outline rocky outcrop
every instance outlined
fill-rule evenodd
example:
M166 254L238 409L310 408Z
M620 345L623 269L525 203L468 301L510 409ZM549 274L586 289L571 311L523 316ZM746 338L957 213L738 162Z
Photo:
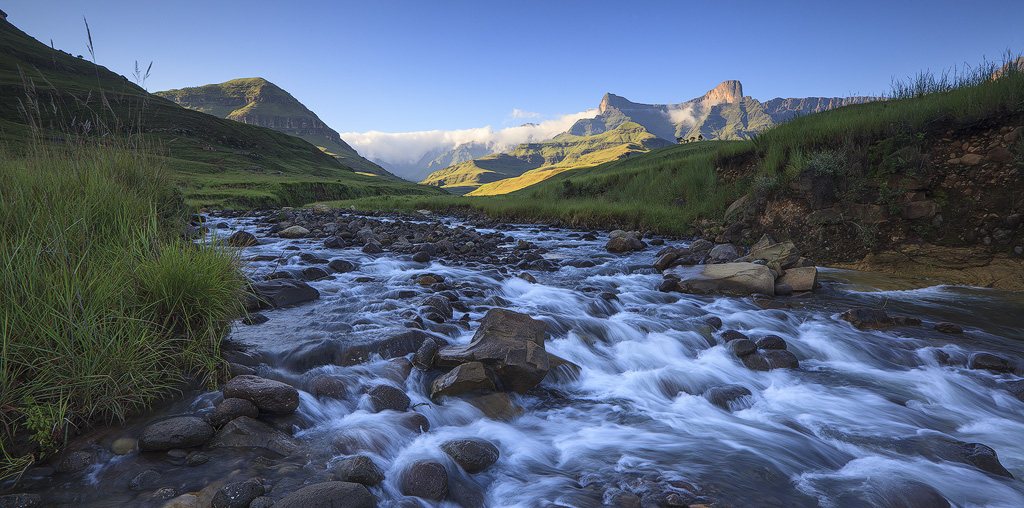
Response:
M498 381L502 390L523 393L537 385L546 376L549 369L548 359L544 346L547 324L520 313L502 309L491 309L485 315L469 346L443 347L438 353L438 364L442 366L455 366L470 362L479 362L490 370Z

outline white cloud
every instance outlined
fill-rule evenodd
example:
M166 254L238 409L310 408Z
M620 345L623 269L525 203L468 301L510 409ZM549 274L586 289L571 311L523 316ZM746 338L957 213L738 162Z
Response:
M544 116L539 113L524 111L515 107L510 115L512 119L529 118L540 118Z
M670 105L665 113L673 124L681 124L688 127L692 126L707 117L712 107L723 102L719 100L704 100L697 102L687 102L674 105Z
M475 142L485 144L495 152L507 151L522 143L547 140L567 130L579 119L592 118L599 112L595 109L582 112L563 115L536 123L494 130L489 126L476 128L446 131L436 130L399 133L387 133L378 131L341 133L341 137L364 157L392 164L408 164L416 162L426 153L437 148L447 150L468 142ZM512 115L530 115L518 118L537 118L543 115L514 109Z

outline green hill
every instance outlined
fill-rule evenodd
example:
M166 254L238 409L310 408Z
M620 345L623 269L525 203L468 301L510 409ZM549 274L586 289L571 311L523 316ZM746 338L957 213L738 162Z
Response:
M655 136L636 123L626 122L609 131L590 136L561 135L552 140L538 143L524 143L508 153L494 154L454 165L435 172L421 183L428 185L435 185L457 194L483 195L500 194L522 188L569 169L596 165L671 144Z
M79 141L101 144L106 134L129 136L147 146L155 146L177 178L189 203L240 207L298 205L315 200L351 198L384 194L438 194L441 190L359 174L304 140L267 128L235 122L184 108L168 100L149 93L126 78L101 66L40 43L4 20L0 22L0 108L0 132L8 150L18 153L39 140L52 143Z
M399 179L376 164L362 157L341 138L339 134L324 123L311 111L286 91L262 78L244 78L221 83L158 92L154 94L175 102L184 107L242 123L270 128L305 140L336 158L343 164L359 172L375 175L394 180Z

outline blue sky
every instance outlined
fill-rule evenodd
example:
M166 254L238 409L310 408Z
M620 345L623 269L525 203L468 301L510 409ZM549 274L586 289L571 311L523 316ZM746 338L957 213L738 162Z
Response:
M746 94L756 98L865 95L885 92L892 78L1000 57L1005 50L1024 51L1024 0L840 2L542 1L386 1L250 2L179 0L175 2L14 0L3 6L13 24L39 40L74 54L87 54L83 16L88 18L99 63L130 77L135 60L154 67L146 88L152 91L222 82L233 78L263 76L287 90L340 132L451 130L490 126L495 130L529 120L512 116L515 109L551 118L596 107L605 91L645 103L674 103L694 98L725 79L741 79Z

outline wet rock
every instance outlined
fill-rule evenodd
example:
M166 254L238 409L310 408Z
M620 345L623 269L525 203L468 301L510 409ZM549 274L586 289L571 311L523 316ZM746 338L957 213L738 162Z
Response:
M608 252L615 253L624 253L633 250L628 240L622 237L616 237L611 239L606 243L605 248Z
M679 282L677 279L671 278L666 278L661 282L657 288L658 291L663 292L680 292Z
M179 416L148 425L143 431L138 441L138 448L143 451L164 451L179 448L185 448L202 445L211 439L214 435L214 429L201 418L192 416Z
M309 267L302 270L301 274L303 279L307 281L316 281L324 278L328 276L328 273L324 269L317 267Z
M968 360L968 368L976 370L987 370L1000 373L1010 373L1014 371L1015 367L1014 363L1010 360L1005 358L988 353L981 352L971 354Z
M719 329L722 327L723 323L721 319L715 316L709 316L704 319L704 323L710 326L715 329Z
M248 400L240 398L226 398L216 407L209 417L209 423L215 427L221 427L237 417L243 416L247 416L251 418L255 418L259 415L259 410L255 404Z
M736 340L744 339L749 340L749 337L742 333L738 331L734 330L726 330L721 333L721 337L723 341L727 343L731 341Z
M518 274L517 277L531 283L536 284L537 280L534 276L529 273L525 272Z
M365 244L362 249L361 249L363 253L372 255L376 254L380 254L385 252L383 248L377 242L371 241Z
M1024 380L1015 380L1017 381L1012 381L1006 384L1005 388L1019 400L1024 402Z
M287 435L270 427L266 424L243 415L231 421L222 428L209 444L209 448L255 448L267 450L285 456L292 454L299 448L299 443Z
M756 352L758 348L754 342L748 339L739 339L728 342L728 346L737 357L742 357Z
M437 398L443 396L453 396L474 391L492 392L496 390L494 376L482 362L469 362L460 365L434 381L431 388L431 398Z
M139 473L129 481L128 488L132 490L146 490L155 487L161 479L160 475L157 471L149 469L151 470L145 470Z
M466 398L466 401L481 411L488 418L499 421L509 421L522 415L524 411L521 407L517 405L504 393L498 393L490 394Z
M272 508L275 504L273 498L265 496L260 496L255 499L250 503L249 508Z
M318 398L341 399L347 395L348 391L345 383L341 378L334 376L319 376L313 380L310 386L311 393Z
M374 508L378 505L375 497L369 492L365 486L357 483L334 481L305 486L277 501L272 507L277 508Z
M1000 476L1010 478L1014 478L1012 474L999 462L996 452L991 448L981 443L962 443L960 446L960 452L965 462L969 463L982 470Z
M800 253L791 240L764 246L756 246L745 256L739 259L740 261L749 262L757 260L762 260L768 263L778 263L781 268L788 269L794 265L800 258Z
M799 362L795 355L785 350L768 350L761 351L745 356L741 359L745 366L752 370L759 371L767 371L779 368L799 368Z
M367 393L374 412L378 412L386 410L402 411L406 411L409 407L411 401L407 395L401 390L392 386L384 384L373 386Z
M71 472L80 470L92 464L93 462L93 456L89 452L83 451L73 451L75 452L68 453L59 463L56 468L56 471L61 472Z
M192 467L198 466L207 463L210 459L209 455L198 451L194 451L189 453L185 458L187 466Z
M293 387L281 382L251 375L235 376L221 388L225 398L239 398L248 400L257 406L262 411L278 414L291 414L296 410L299 404L299 398L298 391Z
M589 259L581 258L571 258L563 262L563 265L578 268L587 268L595 266L595 262Z
M252 479L247 481L230 483L219 489L213 497L211 504L211 508L248 508L251 502L265 493L263 485L257 480Z
M431 256L425 252L421 251L416 253L412 256L412 260L419 263L425 263L430 262Z
M336 480L346 482L357 483L368 486L375 486L384 480L385 476L384 472L368 457L363 455L359 455L341 460L330 467L330 471Z
M115 455L125 455L135 450L137 445L137 440L126 437L115 439L110 448Z
M619 489L610 489L604 492L603 499L603 505L615 508L641 508L641 501L640 497L633 493Z
M844 320L850 322L855 327L859 329L874 329L887 328L896 325L885 310L863 307L849 309L840 316Z
M459 439L446 442L441 445L441 449L448 455L468 473L473 474L481 472L495 463L498 459L500 454L498 448L490 442L480 439Z
M739 257L739 249L734 245L730 243L726 243L716 245L708 252L708 263L725 263L733 261Z
M419 349L418 348L412 359L413 366L421 370L427 370L433 367L440 347L438 343L435 340L428 338L423 343Z
M0 508L35 508L41 505L43 499L37 494L22 493L24 494L12 494L0 496Z
M306 237L310 233L309 230L301 226L296 225L287 228L283 230L278 233L281 238L290 239L298 239Z
M356 266L352 263L348 261L340 259L334 259L329 262L328 265L329 268L338 273L347 273L355 270Z
M768 335L759 339L756 343L757 349L768 350L787 350L787 344L784 339L776 335Z
M490 368L497 378L503 390L523 393L539 384L547 374L549 367L548 360L544 346L547 324L524 314L502 309L491 309L485 315L469 346L450 347L442 348L438 354L438 364L443 365L456 365L468 362L478 361Z
M239 231L232 234L227 240L227 245L234 247L246 247L258 245L258 241L254 235L248 232L243 231Z
M318 299L320 295L318 291L302 281L283 279L274 279L276 280L263 281L252 284L252 288L258 300L266 306L277 308L290 306Z
M785 274L780 277L776 280L776 285L788 285L792 290L801 292L812 291L816 288L817 282L817 268L812 266L811 267L791 268L786 269Z
M424 317L432 315L437 315L439 319L432 319L430 320L442 323L453 318L453 308L449 299L440 295L432 295L424 300L421 307L426 315Z
M347 245L343 239L338 236L332 236L325 239L323 243L324 248L331 249L338 249L345 248Z
M958 325L954 323L948 322L940 322L935 325L934 329L940 332L950 334L958 334L963 333L963 329Z
M442 464L434 461L422 460L414 463L403 473L400 484L400 490L403 495L411 496L436 501L442 501L448 494L448 475Z
M753 395L748 388L740 385L730 384L710 388L703 393L703 397L709 401L713 405L727 411L730 411L730 404L744 397Z
M751 300L757 305L763 309L768 310L773 310L792 309L791 305L785 302L780 301L771 296L762 294L755 294L751 296Z
M901 482L879 489L868 496L871 506L881 508L950 508L951 504L933 488L920 482Z
M779 284L777 283L775 287L775 296L787 296L791 295L794 291L793 287L787 284Z
M403 356L389 360L386 364L380 377L394 381L399 385L403 385L411 373L413 367L411 361Z
M287 368L297 371L307 371L317 366L326 365L351 366L366 362L375 354L387 359L403 356L416 352L428 338L434 340L440 344L448 344L445 339L417 329L356 343L345 340L337 340L329 339L316 342L307 342L295 348L285 356L283 363Z
M715 294L748 295L757 293L766 294L774 294L775 278L767 266L746 262L707 265L689 268L683 267L676 267L665 272L669 274L675 274L680 278L679 287L682 292L697 294Z
M428 432L430 429L430 424L428 419L422 414L410 411L402 414L400 418L400 421L403 426L415 432L422 433Z
M242 319L242 323L249 326L258 325L269 321L268 317L260 313L249 313Z
M582 370L580 366L576 364L551 353L547 353L549 366L549 370L545 380L553 382L569 382L578 380Z

